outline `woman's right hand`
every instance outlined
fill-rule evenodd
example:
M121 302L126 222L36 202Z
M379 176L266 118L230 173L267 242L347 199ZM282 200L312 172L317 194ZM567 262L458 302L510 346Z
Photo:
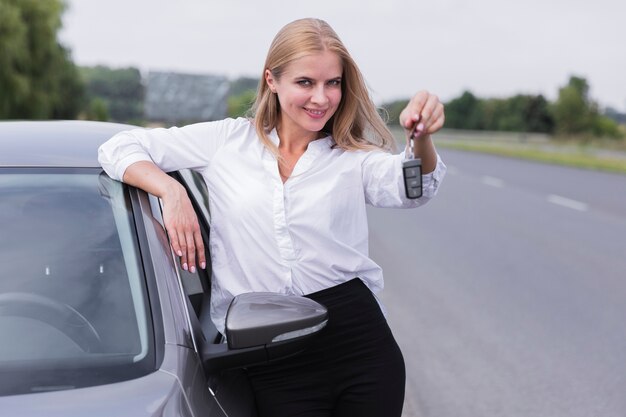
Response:
M168 187L167 190L161 197L163 205L163 214L164 224L170 238L170 242L175 254L179 255L182 268L191 272L195 272L198 265L201 269L206 269L206 261L204 245L197 217L190 199L184 187L174 180Z
M199 226L198 220L190 199L184 187L177 181L165 173L150 161L139 161L130 165L125 171L123 181L161 198L163 205L163 213L164 225L169 236L171 245L175 254L181 258L180 262L183 269L195 272L197 265L202 269L206 268L205 250Z

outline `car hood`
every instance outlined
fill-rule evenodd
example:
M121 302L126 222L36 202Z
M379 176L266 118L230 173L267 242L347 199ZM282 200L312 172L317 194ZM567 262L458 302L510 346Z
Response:
M0 409L3 415L11 415L25 417L40 417L107 416L145 416L156 417L191 416L183 393L177 380L173 375L163 371L157 371L146 376L132 380L118 383L78 389L0 397Z

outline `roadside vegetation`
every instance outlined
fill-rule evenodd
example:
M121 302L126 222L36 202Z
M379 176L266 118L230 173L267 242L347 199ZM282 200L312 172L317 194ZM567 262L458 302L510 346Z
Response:
M56 0L0 0L0 119L58 119L75 117L80 110L84 91L76 65L71 60L70 51L57 41L57 33L61 26L61 16L65 7L63 2Z
M611 108L602 110L599 104L590 97L589 92L590 86L584 77L571 76L566 84L559 89L556 101L551 102L541 95L517 95L507 98L479 98L469 91L465 91L460 96L445 103L446 117L446 127L452 129L532 133L543 133L551 135L556 139L575 139L581 141L589 141L596 138L619 140L626 138L626 116ZM409 100L405 99L383 104L382 108L387 113L390 124L397 124L400 112Z
M626 174L626 141L620 141L600 139L584 142L576 139L555 139L549 135L527 133L460 130L444 128L435 135L436 146L440 149L453 149L471 152L476 152L553 164L622 174ZM393 125L390 129L396 138L399 150L406 144L406 133L399 125Z
M518 95L508 98L487 99L479 98L466 90L461 96L446 103L446 129L438 135L437 146L533 160L543 162L626 174L626 115L610 108L600 111L600 105L589 96L589 85L583 77L571 76L568 82L560 88L555 102L550 102L541 95ZM400 100L382 105L391 126L401 130L397 122L400 112L409 100ZM400 131L396 133L398 137L403 136Z
M596 145L586 145L562 143L555 145L517 144L502 142L475 142L459 140L444 140L437 141L437 147L485 153L508 157L524 159L579 168L626 174L626 151L611 152Z

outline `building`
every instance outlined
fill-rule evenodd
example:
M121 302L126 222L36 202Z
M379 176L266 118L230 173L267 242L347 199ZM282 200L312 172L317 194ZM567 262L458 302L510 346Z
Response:
M169 125L179 125L196 122L222 119L227 117L227 101L229 93L229 82L226 77L207 75L201 75L151 71L148 75L145 100L145 116L148 122Z

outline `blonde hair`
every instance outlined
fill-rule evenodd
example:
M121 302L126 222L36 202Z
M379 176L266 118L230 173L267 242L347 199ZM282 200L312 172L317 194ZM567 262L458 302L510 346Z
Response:
M278 125L280 109L277 95L271 92L265 78L265 71L269 70L278 81L290 63L307 55L328 51L336 53L342 61L343 70L341 86L342 90L342 98L336 111L323 130L331 134L338 147L348 150L356 150L380 148L386 150L395 149L395 141L390 131L378 112L370 96L361 73L356 64L334 30L323 20L309 18L297 20L286 25L276 35L269 49L257 92L256 100L251 110L251 114L255 121L256 131L262 142L268 149L278 156L278 149L267 134Z

